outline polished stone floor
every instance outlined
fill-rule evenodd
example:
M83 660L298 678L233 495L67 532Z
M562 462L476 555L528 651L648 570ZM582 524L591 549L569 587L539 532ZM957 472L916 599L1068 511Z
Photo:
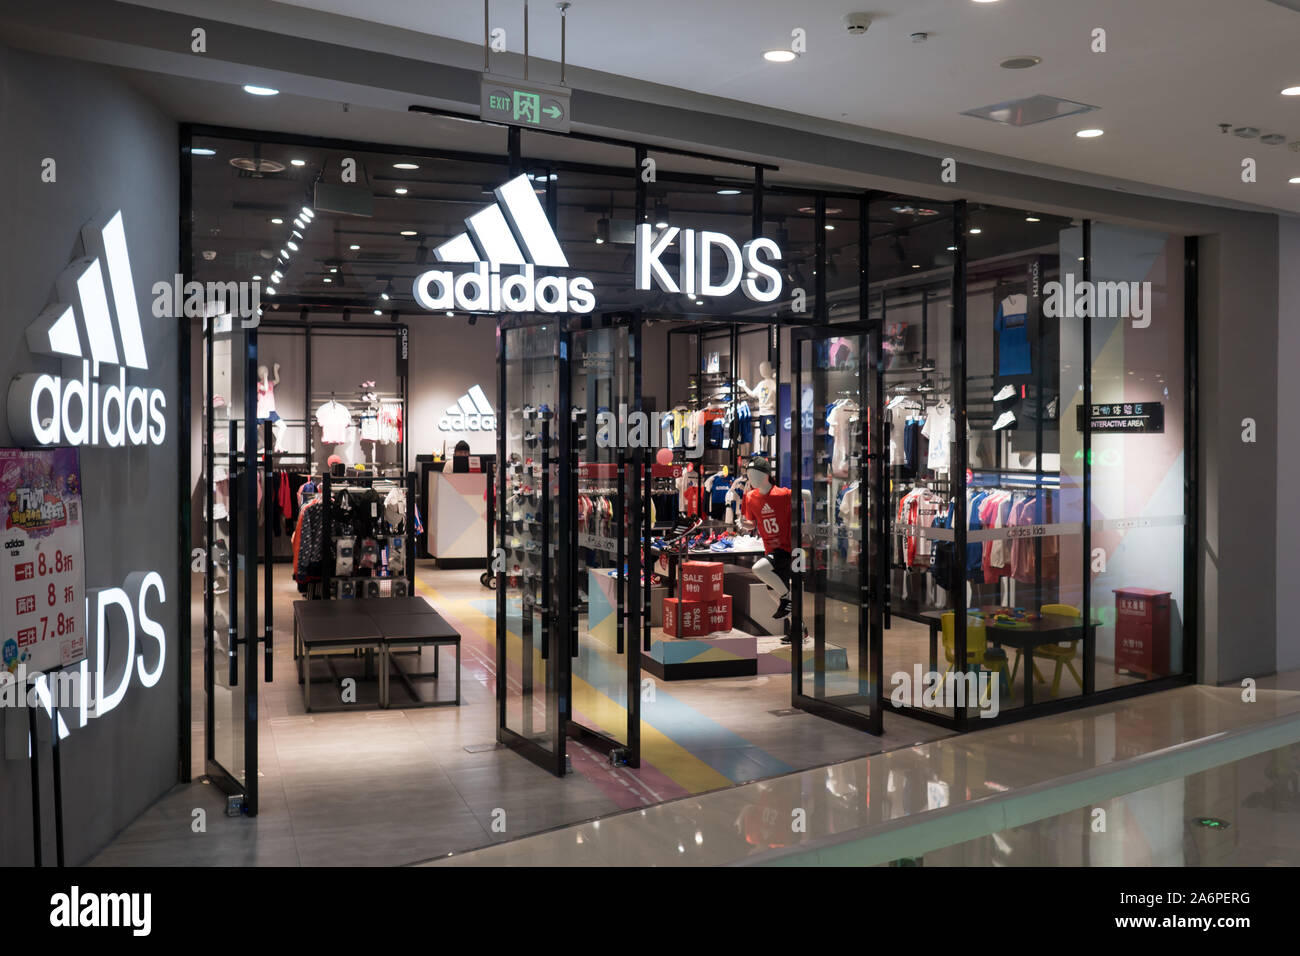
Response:
M601 755L578 743L570 747L574 772L560 780L514 753L495 748L495 659L492 593L480 586L477 571L418 570L418 588L463 634L462 707L307 714L292 665L290 604L297 596L285 566L277 566L275 601L275 681L260 685L259 755L260 812L256 818L226 818L224 795L202 779L203 727L202 662L196 647L193 659L194 782L174 788L103 850L93 862L104 865L392 865L419 861L637 807L935 739L947 732L933 725L892 714L881 739L799 712L789 714L788 675L660 684L654 713L646 713L643 766L638 770L612 767ZM450 657L444 652L439 694L451 694ZM195 810L205 811L206 829L194 833ZM196 638L201 632L201 610L196 603Z
M928 863L1150 865L1294 863L1300 842L1297 824L1297 744L1300 740L1300 692L1262 689L1251 700L1238 688L1193 686L945 739L625 813L432 862L442 865L614 865L631 860L643 865L877 865L902 860ZM1204 817L1236 822L1233 848L1223 847L1232 830L1197 824ZM1104 830L1092 831L1098 808L1105 811Z

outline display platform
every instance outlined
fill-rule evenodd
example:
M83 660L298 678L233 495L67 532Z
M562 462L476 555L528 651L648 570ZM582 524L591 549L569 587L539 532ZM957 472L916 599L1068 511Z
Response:
M650 651L642 653L642 666L645 671L664 681L790 673L792 668L793 647L782 643L779 636L757 637L735 629L697 638L674 638L657 629L652 634ZM844 647L828 644L825 651L825 667L827 671L849 670L848 652ZM812 640L804 640L803 663L806 670L813 667L814 646Z

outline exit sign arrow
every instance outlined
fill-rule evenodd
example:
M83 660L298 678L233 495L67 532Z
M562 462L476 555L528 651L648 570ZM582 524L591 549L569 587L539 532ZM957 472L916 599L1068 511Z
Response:
M570 132L570 90L566 88L487 74L481 74L480 116L483 120L514 126L564 133Z

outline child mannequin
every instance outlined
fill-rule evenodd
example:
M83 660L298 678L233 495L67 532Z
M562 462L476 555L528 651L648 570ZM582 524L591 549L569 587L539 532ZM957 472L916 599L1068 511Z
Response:
M749 488L744 497L741 509L741 526L746 530L756 530L763 540L765 555L756 561L752 569L756 576L769 588L778 595L779 601L776 618L789 617L791 606L790 584L792 579L791 500L791 489L774 486L771 476L771 465L765 457L757 455L750 460L746 470ZM792 643L788 632L782 639L782 643Z

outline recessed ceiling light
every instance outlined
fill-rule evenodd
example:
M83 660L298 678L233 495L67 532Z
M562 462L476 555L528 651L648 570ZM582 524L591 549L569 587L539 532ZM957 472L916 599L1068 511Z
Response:
M278 95L279 91L273 88L247 84L242 87L246 93L258 96L271 96Z
M1080 138L1094 138L1102 136L1104 132L1103 130L1094 128L1081 130L1076 133L1076 136Z
M1036 223L1042 221L1039 217L1027 216L1025 221L1029 223Z
M278 217L274 217L269 220L272 224L280 225L284 222L283 218Z
M306 165L306 161L302 159L295 158L290 160L290 165L297 167L301 167Z
M1291 184L1300 184L1300 177L1291 177L1288 182Z
M1022 55L1020 56L1014 56L1003 59L1000 63L1001 68L1016 70L1031 68L1041 63L1043 58L1031 55Z
M914 269L919 269L922 267L918 264L913 264L912 267Z
M957 251L957 246L953 245L951 245L946 247L947 251Z
M824 228L828 231L834 231L835 227L833 224L826 224Z
M353 251L358 251L361 247L357 244L350 244L349 248Z
M373 314L377 316L381 316L383 312L379 309L373 309Z
M254 275L251 277L253 282L254 281L259 281L263 278L262 277L261 275Z
M327 277L323 277L323 282L326 283L331 283L332 281L331 277L325 276Z
M191 155L204 156L211 156L215 155L215 149L204 147L194 147L190 149Z
M796 55L792 50L785 49L766 50L763 55L764 59L770 62L784 63L789 62L795 59Z
M418 170L419 166L417 164L406 162L401 162L393 164L393 168L403 170Z
M969 234L974 235L979 235L982 233L982 229L978 227L974 227L969 229Z
M404 187L398 187L393 191L398 195L405 195L408 193L408 189Z
M338 271L337 267L331 267L329 271L333 274L333 273L337 273Z
M1290 96L1300 96L1300 86L1287 87L1281 91L1281 95Z
M724 196L730 196L739 195L742 191L739 189L731 188L717 189L717 195Z
M401 230L400 235L408 237L416 236L417 232L414 230Z

